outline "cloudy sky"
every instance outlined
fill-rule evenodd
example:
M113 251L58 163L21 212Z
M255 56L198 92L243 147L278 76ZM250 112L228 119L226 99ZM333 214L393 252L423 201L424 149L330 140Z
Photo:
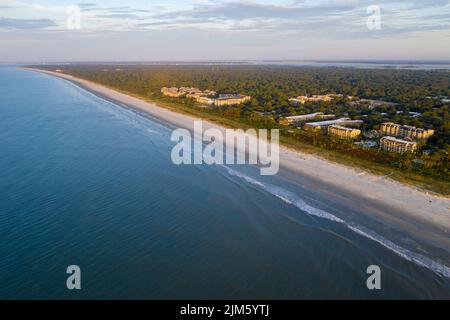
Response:
M0 62L25 61L77 61L224 60L259 59L308 59L313 60L336 59L375 59L450 60L450 0L224 0L84 0L0 0ZM81 11L78 25L77 7Z

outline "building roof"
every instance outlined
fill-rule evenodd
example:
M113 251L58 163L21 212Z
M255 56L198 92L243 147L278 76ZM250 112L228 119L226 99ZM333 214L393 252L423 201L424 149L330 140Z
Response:
M313 117L321 115L325 115L324 114L323 112L315 112L317 113L313 113L301 115L292 116L284 117L287 119L292 119L292 120L296 119L300 119L308 117Z
M394 137L388 136L384 136L386 137L382 137L381 140L388 140L394 142L407 144L405 143L416 144L418 143L416 142L410 141L396 138Z
M220 94L218 100L236 99L241 99L249 97L249 96L244 95L240 94Z
M350 128L338 125L334 125L330 126L330 128L334 128L348 131L356 130L360 130L358 129Z
M305 125L316 126L320 126L331 125L345 122L348 123L363 123L363 121L361 120L353 120L349 118L341 118L339 119L322 121L305 123L307 124Z

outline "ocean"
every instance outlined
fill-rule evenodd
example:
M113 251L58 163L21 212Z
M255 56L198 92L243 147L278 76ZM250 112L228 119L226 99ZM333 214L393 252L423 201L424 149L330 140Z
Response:
M450 298L450 275L448 251L431 248L384 225L334 203L309 186L308 181L296 183L282 176L261 177L258 168L247 166L173 165L169 156L175 143L169 140L173 127L169 124L105 100L65 80L9 66L0 66L0 299L345 299ZM68 265L78 265L81 270L81 290L67 290ZM378 265L381 271L381 290L369 290L366 284L369 265Z

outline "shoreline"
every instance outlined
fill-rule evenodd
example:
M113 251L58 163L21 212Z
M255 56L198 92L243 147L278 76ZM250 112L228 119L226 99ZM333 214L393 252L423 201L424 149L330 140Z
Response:
M428 193L407 185L354 168L339 164L323 159L316 155L308 154L280 145L280 170L279 177L301 185L305 185L323 196L328 196L339 204L354 208L359 211L364 210L362 214L383 221L400 228L417 237L450 252L450 198ZM204 130L211 128L225 131L226 127L200 118L166 109L157 105L109 88L99 84L65 74L33 68L22 69L46 74L64 79L102 98L121 106L143 112L151 116L175 126L193 130L193 121L199 120L203 121Z

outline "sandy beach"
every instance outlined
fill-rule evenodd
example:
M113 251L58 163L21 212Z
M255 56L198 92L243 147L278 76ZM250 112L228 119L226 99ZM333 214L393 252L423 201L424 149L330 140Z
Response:
M357 168L353 168L331 162L314 155L306 154L280 146L280 176L309 188L332 200L338 205L346 206L367 215L387 222L391 225L400 228L445 250L450 253L450 199L425 192L389 179L368 173ZM116 91L95 83L64 74L34 69L30 69L65 79L97 95L114 102L119 105L145 112L154 117L170 123L175 126L192 130L194 121L201 119L191 116L174 112L156 105ZM225 131L225 128L207 121L203 121L204 129L213 128Z

